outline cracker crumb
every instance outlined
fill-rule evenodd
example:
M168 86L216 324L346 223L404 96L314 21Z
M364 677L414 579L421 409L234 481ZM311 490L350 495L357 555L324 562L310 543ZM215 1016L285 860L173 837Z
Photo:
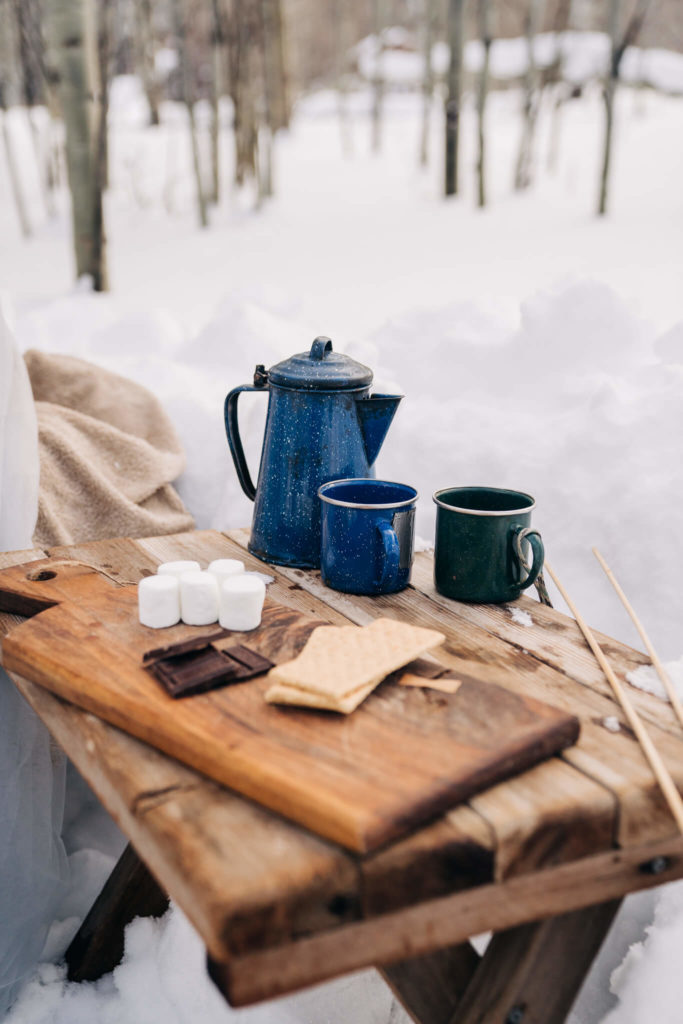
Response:
M621 727L618 718L615 716L607 716L602 719L602 723L605 728L609 731L613 733L618 733Z

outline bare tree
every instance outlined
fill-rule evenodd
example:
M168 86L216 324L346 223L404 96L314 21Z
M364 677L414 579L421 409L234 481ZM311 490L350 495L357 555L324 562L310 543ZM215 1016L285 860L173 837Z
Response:
M0 2L0 115L2 122L3 143L13 197L21 230L24 237L30 237L32 229L21 185L19 165L17 161L7 117L11 79L12 59L14 50L10 8L8 3Z
M219 0L212 0L211 5L212 22L211 29L212 72L211 77L211 105L212 109L211 132L212 202L218 204L220 197L220 99L224 91L224 71L226 59L226 49L227 35L223 11Z
M383 58L384 43L383 38L383 31L386 26L386 0L373 0L374 33L375 43L373 86L372 125L372 151L378 153L381 147L382 110L384 91Z
M249 0L232 0L228 19L229 77L229 89L233 104L233 128L235 148L235 184L241 187L248 178L258 179L258 147L257 86L258 73L256 51L259 29L258 13L254 3Z
M101 190L105 190L109 184L108 122L109 102L109 87L113 72L112 62L113 54L116 7L117 0L97 0L97 47L99 82L100 110L97 132L97 170L98 178L97 187Z
M46 138L35 115L35 107L49 100L44 62L44 51L40 19L40 11L37 0L12 0L17 33L21 73L22 96L27 112L34 149L38 166L40 184L46 209L49 216L53 216L56 210L54 198L54 190L55 182L51 164L52 155L50 151L49 126Z
M137 0L134 5L136 17L136 40L137 48L136 59L150 111L150 126L156 126L160 124L159 106L161 97L161 89L155 66L154 37L151 0Z
M260 197L265 198L273 195L273 137L286 120L282 92L283 86L281 42L278 38L278 31L281 31L281 17L278 17L279 4L278 0L261 0L261 24L263 79L264 86L263 109L258 132Z
M432 52L434 40L434 30L436 7L436 0L423 0L421 25L422 31L423 71L422 92L423 96L420 141L420 165L424 167L428 162L430 119L434 88L434 75L432 59Z
M263 43L270 126L273 132L277 132L288 127L290 114L289 107L289 92L286 72L285 49L285 37L282 7L282 0L262 0L264 31Z
M445 196L458 193L458 168L460 119L462 96L464 25L464 8L465 0L449 0L447 29L450 52L445 113Z
M535 41L544 13L545 0L529 0L526 12L525 22L527 49L527 67L525 79L522 132L515 173L514 184L515 189L520 190L527 188L531 184L532 172L533 147L541 94L539 74L535 59L534 49Z
M187 13L185 7L186 0L173 0L173 12L182 96L187 111L188 117L199 222L201 227L208 227L208 217L206 197L203 183L195 114L195 90L187 43L188 29Z
M489 77L490 52L492 41L492 9L491 0L478 0L477 14L478 18L478 30L483 49L482 60L482 65L479 76L477 94L478 136L477 180L478 188L478 206L483 208L486 203L485 170L485 111L488 92Z
M608 29L611 42L610 62L604 86L605 124L602 165L600 179L598 207L598 215L604 215L607 210L607 203L614 121L614 106L621 63L626 49L635 42L641 30L650 4L650 0L637 0L630 16L622 32L623 10L623 0L609 0L609 20Z
M52 73L65 124L67 170L71 195L73 230L77 275L91 275L95 291L107 289L106 245L102 201L101 179L98 172L100 128L102 117L97 55L97 41L96 8L94 0L51 0L44 8L45 23L50 44Z
M338 3L332 0L331 8L334 27L334 32L336 60L336 73L337 103L342 149L344 156L350 156L353 151L353 143L349 120L347 103L349 70L349 53L351 34L351 13L348 5Z
M559 151L561 116L562 108L569 94L569 87L563 80L563 66L564 62L563 45L563 36L568 27L571 8L571 0L558 0L552 23L555 40L555 56L546 73L546 83L550 90L552 99L552 110L546 162L548 170L552 172L556 170Z

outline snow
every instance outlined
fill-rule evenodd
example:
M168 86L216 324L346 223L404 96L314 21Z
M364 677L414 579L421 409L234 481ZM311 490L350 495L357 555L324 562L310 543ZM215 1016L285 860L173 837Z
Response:
M610 54L610 42L606 33L569 31L562 33L538 33L533 40L533 54L535 66L540 69L548 68L559 58L562 79L575 86L583 86L604 76L608 66ZM670 94L683 94L683 54L661 49L630 46L624 54L620 71L621 80L634 85L645 85ZM384 47L379 58L379 73L390 88L418 88L422 82L424 61L422 53L410 48L410 41L404 36L394 39L385 32L382 37ZM522 79L528 68L528 45L525 38L494 38L489 53L489 68L492 78L503 82ZM367 82L373 82L377 73L377 50L376 37L371 35L362 40L354 49L360 76ZM481 68L483 60L483 45L477 38L465 43L463 56L465 70L475 75ZM444 41L434 43L432 51L432 64L435 75L446 76L449 64L449 47Z
M669 701L669 697L654 667L645 665L627 674L627 680L634 686L644 691L655 695L664 700ZM682 699L683 697L683 658L663 664L664 668L675 690Z
M164 103L161 128L148 129L139 84L128 78L117 83L112 98L112 189L107 199L112 293L101 297L73 284L66 197L60 193L56 219L45 217L24 111L13 110L8 120L26 168L24 179L35 235L21 240L2 161L0 165L0 282L15 302L18 344L87 357L149 386L163 400L186 446L189 465L178 486L200 526L231 527L248 522L251 506L240 492L225 443L221 408L228 389L251 378L255 363L270 364L308 347L313 336L329 333L337 348L372 366L379 390L401 389L406 395L379 459L379 474L415 484L421 495L417 528L425 548L433 536L432 492L441 485L486 484L517 487L537 497L535 520L554 566L590 624L637 646L639 640L589 550L600 547L665 659L681 657L679 584L683 566L677 510L683 501L680 442L683 425L683 318L680 299L683 142L680 99L624 89L619 92L610 217L594 219L603 107L596 89L561 109L556 171L547 171L552 122L550 108L540 111L536 186L524 196L511 193L521 97L514 89L490 97L489 208L474 207L475 114L468 102L463 117L462 197L447 203L440 196L441 112L434 104L431 170L417 172L419 98L404 92L387 98L382 155L370 156L369 92L350 98L354 157L342 160L336 96L320 93L299 103L292 131L277 140L276 199L254 212L245 195L227 195L206 233L196 227L184 110ZM106 816L80 792L67 828L73 885L48 939L46 961L25 986L8 1024L76 1024L93 1020L131 1024L242 1021L258 1024L386 1024L405 1020L373 971L252 1010L230 1011L206 980L201 943L177 907L159 922L137 920L128 928L125 960L112 975L93 985L71 986L55 963L124 841ZM683 927L680 885L628 899L573 1011L572 1024L625 1024L679 1020L682 989L672 965ZM246 396L239 414L250 464L255 470L265 409L263 396ZM588 66L598 58L598 41L575 54ZM647 991L656 991L657 1011L642 1010ZM607 979L623 960L611 994Z
M533 619L529 612L520 608L515 607L509 609L512 621L525 627L531 627L533 624Z

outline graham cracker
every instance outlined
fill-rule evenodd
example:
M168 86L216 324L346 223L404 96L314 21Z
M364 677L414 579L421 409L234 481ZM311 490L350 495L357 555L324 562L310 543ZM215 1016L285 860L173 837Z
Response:
M323 710L338 711L349 715L376 687L386 677L378 676L367 684L358 688L342 698L331 698L325 694L302 690L286 684L276 683L267 691L266 698L267 702L296 706L303 706Z
M347 713L355 708L387 675L411 661L427 650L442 643L445 638L442 633L381 617L365 627L350 626L346 627L322 626L315 631L298 657L272 669L267 678L274 684L265 694L269 702L295 703L307 706L322 707Z

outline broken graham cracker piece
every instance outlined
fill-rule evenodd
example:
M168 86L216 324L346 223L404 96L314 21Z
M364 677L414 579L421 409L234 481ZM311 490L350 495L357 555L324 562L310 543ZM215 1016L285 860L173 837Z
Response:
M346 627L322 626L315 631L298 657L271 670L267 678L274 684L266 693L266 700L273 703L283 703L322 708L349 713L387 676L429 649L442 643L445 638L442 633L381 617L365 627L350 626Z
M417 675L406 671L397 681L399 685L436 690L450 694L456 694L462 684L463 681L452 675L444 675L434 678Z

